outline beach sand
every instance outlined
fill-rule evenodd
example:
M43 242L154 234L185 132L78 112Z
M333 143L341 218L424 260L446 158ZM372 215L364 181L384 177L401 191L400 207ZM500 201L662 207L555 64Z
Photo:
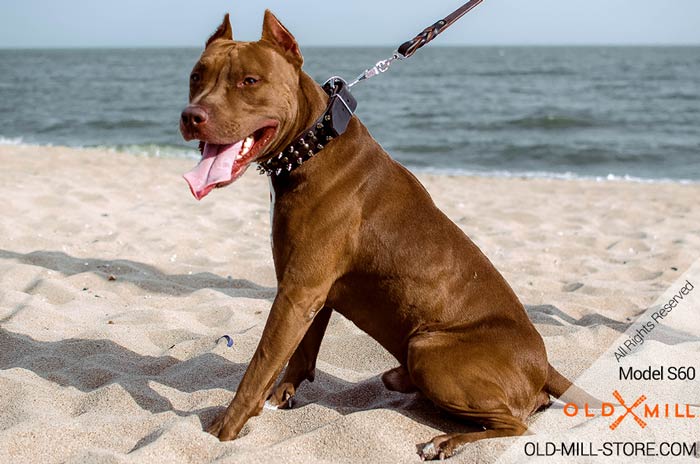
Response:
M235 184L195 202L180 175L193 167L193 160L148 158L118 153L29 146L0 146L0 190L2 198L0 238L0 462L84 463L205 462L418 462L414 445L464 427L440 412L418 395L386 392L378 376L397 362L350 322L334 314L320 351L316 382L301 385L292 411L267 411L249 421L236 441L222 443L202 430L231 399L258 342L276 290L269 240L269 195L267 179L250 172ZM440 208L472 238L513 286L544 338L552 364L567 376L578 377L700 254L700 185L463 177L420 174L420 178ZM452 462L491 462L515 439L497 439L466 446ZM232 348L217 339L226 333L234 339Z

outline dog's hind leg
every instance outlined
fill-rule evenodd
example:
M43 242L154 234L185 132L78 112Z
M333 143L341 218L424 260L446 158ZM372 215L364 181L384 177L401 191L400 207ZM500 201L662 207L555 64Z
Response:
M415 392L418 390L412 381L407 369L403 366L399 366L384 373L381 377L382 382L388 390L403 393L410 393Z
M452 414L470 421L477 422L487 429L479 432L463 433L454 433L437 436L427 443L417 445L417 453L422 460L444 459L453 456L458 448L464 444L483 439L523 435L527 431L527 427L517 418L510 413L506 407L500 410L466 412L459 414Z
M330 307L323 307L315 317L313 322L291 358L280 382L274 387L265 405L273 408L288 409L292 407L292 400L300 384L305 380L313 381L315 377L315 366L322 339L325 333L332 311Z
M430 333L418 335L409 342L408 359L407 365L411 378L418 389L437 406L451 415L479 426L483 429L465 433L453 433L437 436L427 443L418 445L418 454L423 460L442 459L452 456L460 445L483 439L522 435L528 430L523 421L543 398L538 395L546 376L545 364L536 368L518 362L518 356L513 353L513 348L506 344L495 345L486 343L494 335L482 332L465 336L452 333ZM525 350L522 345L516 349Z

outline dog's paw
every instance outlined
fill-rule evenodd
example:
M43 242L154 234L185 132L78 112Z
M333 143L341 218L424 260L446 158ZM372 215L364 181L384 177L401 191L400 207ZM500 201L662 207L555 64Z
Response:
M416 445L418 455L422 461L431 460L443 460L454 455L455 451L454 447L450 443L449 437L445 436L437 437L430 441L431 442Z
M295 394L295 388L293 384L286 382L277 386L266 402L265 404L265 408L270 409L291 409L293 405L293 398Z
M225 411L219 415L206 430L207 432L216 437L221 441L229 441L235 439L237 435L231 428L231 420Z

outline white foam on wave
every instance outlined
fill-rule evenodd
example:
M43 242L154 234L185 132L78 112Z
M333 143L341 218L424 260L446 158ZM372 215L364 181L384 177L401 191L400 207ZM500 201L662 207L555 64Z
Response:
M122 152L142 156L151 157L199 159L201 155L198 150L187 147L172 146L152 144L139 144L135 145L111 146L94 146L88 148L106 150L110 152Z
M409 166L413 172L439 175L493 178L553 179L558 180L581 180L601 182L629 182L651 184L665 183L686 184L700 184L700 180L677 178L661 178L655 179L629 175L608 174L603 176L577 174L570 171L563 172L543 171L521 171L493 170L487 171L463 169L453 169ZM114 153L126 153L134 155L149 157L182 158L199 160L202 156L196 148L183 146L174 146L151 144L136 144L116 146L105 145L95 146L70 146L76 150L86 149L105 150ZM0 145L12 145L16 146L25 144L21 137L11 138L0 136ZM35 144L39 146L55 146L52 144Z
M422 168L412 168L415 172L440 175L464 176L469 177L504 178L543 179L568 180L583 180L601 182L628 182L653 184L664 183L689 184L699 184L700 180L669 178L662 178L654 179L628 175L619 175L610 173L604 176L584 175L571 172L527 171L514 171L500 170L484 171L460 169L445 169L420 167Z
M24 144L23 143L23 139L21 137L11 138L0 136L0 145L15 145L15 146Z
M112 153L123 153L140 156L151 157L200 159L201 155L196 148L173 146L150 144L119 145L118 146L108 145L68 145L67 147L74 150L103 150ZM29 145L39 147L53 147L57 145L50 143L25 143L22 137L10 138L0 136L0 145L11 146Z

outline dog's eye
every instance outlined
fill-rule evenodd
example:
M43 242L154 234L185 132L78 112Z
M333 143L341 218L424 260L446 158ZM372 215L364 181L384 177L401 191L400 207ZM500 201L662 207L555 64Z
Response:
M249 76L244 79L243 79L242 83L244 86L248 86L256 84L258 81L258 79Z
M196 83L200 81L201 77L199 73L195 72L193 72L190 77L191 82Z

